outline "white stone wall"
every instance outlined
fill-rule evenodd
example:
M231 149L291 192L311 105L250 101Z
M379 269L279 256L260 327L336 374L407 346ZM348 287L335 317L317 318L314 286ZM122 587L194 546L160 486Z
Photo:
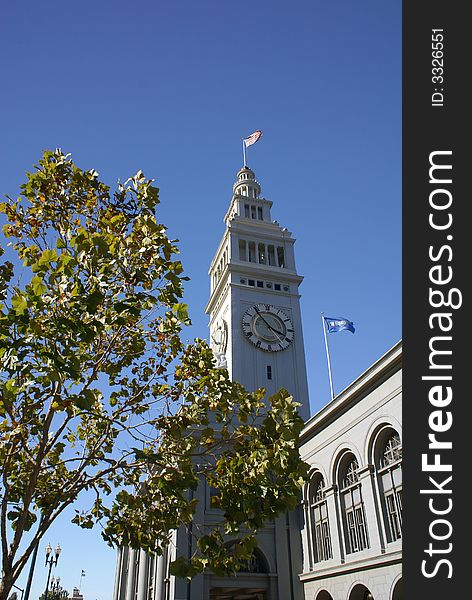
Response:
M322 591L328 592L334 600L357 600L356 596L349 598L355 585L362 584L369 590L375 600L391 600L394 585L401 573L401 539L389 542L382 507L382 501L376 475L373 454L373 445L377 431L383 426L389 426L401 435L401 415L402 387L400 362L402 345L397 345L348 388L309 420L302 435L301 456L311 467L313 472L319 471L324 479L333 557L310 565L309 528L307 522L309 509L305 491L302 524L303 562L304 566L300 579L304 584L305 600L330 600ZM358 473L362 488L362 495L369 539L369 547L361 551L348 553L345 528L343 521L337 473L338 460L344 451L353 452L359 465Z
M314 581L309 581L305 583L305 600L317 600L318 596L322 595L322 591L327 591L331 596L333 600L344 600L348 599L352 590L359 584L365 586L372 594L374 600L391 600L393 593L394 587L401 576L401 562L386 566L374 566L370 569L357 572L352 572Z

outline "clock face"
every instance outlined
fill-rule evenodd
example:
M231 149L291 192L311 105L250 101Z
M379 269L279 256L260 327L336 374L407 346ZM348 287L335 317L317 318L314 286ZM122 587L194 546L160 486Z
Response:
M248 309L244 314L242 320L242 329L245 336L257 347L266 351L280 351L285 349L292 343L294 336L294 329L292 320L287 315L284 311L272 305L266 304L257 304Z
M222 353L226 353L228 334L227 324L224 319L220 319L216 324L213 332L211 336L214 348L217 352Z

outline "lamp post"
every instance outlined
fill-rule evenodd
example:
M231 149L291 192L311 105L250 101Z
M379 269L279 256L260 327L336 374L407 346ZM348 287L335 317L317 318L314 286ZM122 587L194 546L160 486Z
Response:
M51 590L50 592L51 600L59 600L60 596L61 589L60 582L60 578L58 575L55 579L53 575L51 582Z
M45 567L49 566L47 581L46 587L44 595L44 600L48 600L48 595L49 585L52 567L57 565L57 564L61 551L59 544L57 546L54 552L54 557L52 554L52 548L50 544L44 549L46 554L45 561Z

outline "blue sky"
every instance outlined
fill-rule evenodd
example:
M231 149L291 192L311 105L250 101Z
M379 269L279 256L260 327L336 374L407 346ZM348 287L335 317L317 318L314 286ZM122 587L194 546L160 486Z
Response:
M312 411L316 411L330 399L320 313L354 320L356 333L343 332L329 336L335 388L339 392L401 338L401 2L299 0L293 3L266 0L161 2L155 0L69 3L52 0L45 3L11 2L2 9L0 40L1 109L0 114L0 193L16 194L26 172L46 148L62 147L82 168L95 168L109 185L142 169L147 176L155 178L161 191L160 220L168 226L171 235L180 239L184 266L191 279L185 292L193 323L187 337L207 337L208 318L203 312L209 293L207 269L221 236L235 176L242 163L241 137L262 128L265 137L248 151L248 162L262 186L262 194L274 202L271 215L295 234L297 270L306 277L301 289L305 344ZM64 518L44 541L64 547L57 571L68 590L78 584L81 568L87 572L82 587L86 600L106 600L112 597L115 554L102 543L98 532L77 532ZM36 600L44 588L46 573L40 558L30 598Z

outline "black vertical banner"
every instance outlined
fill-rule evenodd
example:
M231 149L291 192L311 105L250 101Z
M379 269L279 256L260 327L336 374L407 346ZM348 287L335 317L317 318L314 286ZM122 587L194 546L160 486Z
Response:
M471 499L470 457L472 386L466 374L472 379L472 361L468 360L471 334L470 302L465 290L466 276L470 273L472 232L471 220L472 194L469 188L472 177L472 154L469 149L471 101L468 97L470 82L471 38L469 20L466 16L467 3L430 0L413 0L403 3L403 246L404 298L403 302L404 374L403 401L405 486L404 547L404 587L406 599L418 594L430 600L468 596L468 548L471 537Z

